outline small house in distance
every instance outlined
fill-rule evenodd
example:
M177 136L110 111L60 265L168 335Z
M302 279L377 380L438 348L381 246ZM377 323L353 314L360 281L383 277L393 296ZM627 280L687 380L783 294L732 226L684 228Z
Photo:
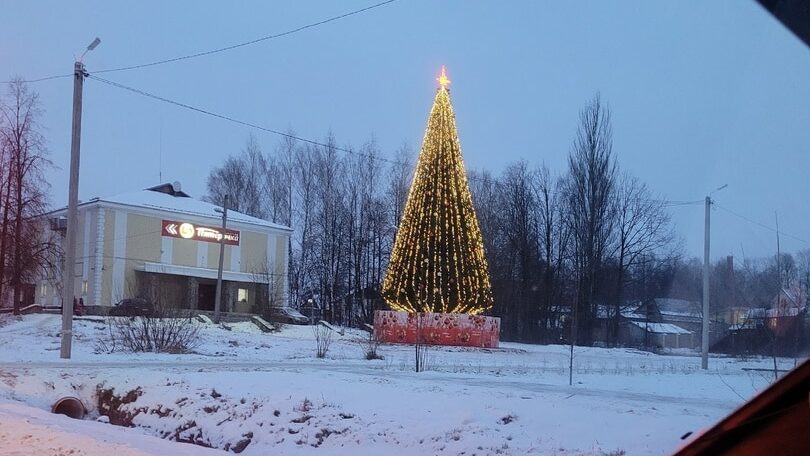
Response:
M627 345L634 346L664 348L696 348L695 337L694 333L674 324L668 323L660 323L645 321L628 320L625 324L622 330L624 332L623 339Z
M622 312L622 324L620 330L620 339L624 345L665 348L699 348L701 342L702 324L702 302L671 298L655 298L644 302L635 307ZM710 324L710 345L725 334L725 323L711 319Z
M125 298L141 297L168 307L201 310L213 310L219 257L220 239L224 238L223 287L222 310L226 312L255 312L265 305L286 305L287 289L287 257L291 228L229 210L227 220L227 229L223 232L221 214L217 205L192 198L181 189L178 182L109 197L95 198L79 204L76 261L74 268L76 299L81 298L85 306L100 307L99 312ZM43 277L37 285L36 302L46 306L61 306L61 277ZM64 232L65 208L48 214L50 221L46 229Z
M674 324L682 328L695 333L700 333L702 329L702 303L698 301L691 301L682 299L670 298L654 298L642 304L637 311L649 315L654 321L665 323Z

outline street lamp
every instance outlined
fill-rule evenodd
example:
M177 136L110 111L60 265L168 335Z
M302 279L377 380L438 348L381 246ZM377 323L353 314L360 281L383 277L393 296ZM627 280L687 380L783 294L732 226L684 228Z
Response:
M708 369L709 339L709 329L710 325L709 314L709 279L710 257L710 214L712 201L711 196L715 193L728 187L728 184L724 184L713 191L705 197L705 215L704 238L704 257L703 280L702 330L701 339L701 369Z
M74 81L73 104L72 131L70 159L70 173L67 210L66 247L65 263L63 272L62 317L61 346L60 357L68 360L71 356L74 289L74 276L76 248L77 214L80 155L81 123L83 83L86 74L82 59L86 53L93 50L100 44L101 40L97 36L74 63ZM95 297L96 301L100 297Z
M81 62L86 53L93 50L99 45L101 41L100 38L96 37L87 47L86 49L80 56L76 61Z
M718 192L728 187L728 184L723 184L723 185L717 188L713 191L710 194L710 196L717 192Z

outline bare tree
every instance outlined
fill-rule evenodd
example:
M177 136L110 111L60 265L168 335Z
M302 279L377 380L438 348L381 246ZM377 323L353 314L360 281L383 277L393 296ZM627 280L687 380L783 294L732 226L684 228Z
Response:
M391 209L391 219L393 227L397 227L402 217L414 171L414 163L412 159L412 153L409 145L405 142L396 153L396 161L390 169L389 176L388 198Z
M499 230L499 207L500 201L499 184L489 171L469 171L470 178L469 182L475 208L484 243L484 247L490 269L490 274L493 279L493 290L496 314L502 315L498 310L500 300L498 291L499 285L495 275L499 258L498 252L500 251L502 242Z
M567 256L570 231L564 220L564 207L562 199L562 182L558 179L552 178L547 167L542 165L535 173L533 185L538 209L537 220L540 256L543 264L542 279L542 293L538 323L543 341L549 341L549 337L558 308L554 302L562 300L563 285L561 276Z
M296 149L291 170L294 192L292 206L292 224L296 228L290 251L290 279L294 297L299 298L303 292L311 294L315 291L315 285L313 281L313 261L315 240L313 227L315 220L316 187L317 183L316 174L316 162L314 156L317 152L314 146L306 145Z
M385 224L386 219L385 206L381 200L378 187L381 173L376 142L372 139L362 147L361 152L349 161L352 172L346 173L345 196L347 249L349 253L349 266L347 270L347 287L348 294L345 300L347 323L351 325L355 323L354 318L358 317L364 322L370 323L373 319L373 305L369 305L376 297L376 293L382 280L382 266L387 234Z
M206 199L216 204L223 204L225 194L229 195L229 207L236 211L260 218L267 218L266 189L265 185L266 181L267 164L255 137L251 134L248 138L245 147L239 156L229 156L221 167L215 168L211 171L207 179L207 195Z
M537 295L539 283L539 248L537 222L538 209L533 186L533 177L528 165L524 160L507 167L499 181L499 231L504 241L500 254L501 260L497 262L499 274L505 274L505 287L499 306L500 310L515 317L506 321L502 328L507 337L517 337L524 340L530 337L528 331L533 329L538 319Z
M38 94L29 90L27 85L20 79L15 79L9 86L7 100L0 100L0 177L0 210L2 214L0 230L0 301L4 298L5 284L11 287L14 312L18 313L24 285L33 281L35 276L43 271L45 259L49 256L44 239L39 235L40 223L37 219L46 210L48 185L43 173L46 168L51 166L38 120L42 114Z
M577 292L573 312L572 341L590 346L592 324L595 318L596 306L595 300L600 274L614 231L614 207L612 200L615 191L617 167L612 151L612 130L609 109L602 104L599 94L580 112L580 121L573 147L568 159L568 174L566 181L567 217L572 236L571 242L574 272L577 279Z
M290 193L291 189L288 183L288 176L289 172L286 168L286 164L285 160L274 156L269 156L264 159L264 169L262 175L262 190L265 194L267 207L265 213L268 218L271 222L287 225L290 223L289 207Z
M345 264L343 260L344 246L343 226L346 218L345 204L343 200L345 187L345 166L337 154L335 137L330 133L327 138L325 147L318 148L314 155L315 159L317 184L315 190L317 208L315 225L317 240L316 248L318 261L315 265L315 270L318 275L318 288L327 312L326 318L331 323L342 323L343 317L339 301L343 297L339 294L341 269Z
M810 290L810 249L804 249L796 253L796 266L799 285L809 292ZM810 299L810 293L808 293L808 299Z
M277 170L281 172L279 180L286 185L287 206L284 212L285 217L279 221L290 227L293 226L294 171L294 167L296 151L298 147L295 132L290 128L282 141L277 150ZM293 240L291 236L288 242L288 273L287 282L289 293L289 300L296 305L299 301L299 290L293 276L289 272L293 270L294 265L293 260Z
M610 317L610 328L608 332L608 341L615 344L617 340L621 310L624 303L624 293L629 269L637 266L639 262L652 260L654 253L671 245L675 237L670 224L670 217L665 208L663 200L654 196L645 184L634 177L624 174L616 186L615 205L616 250L615 255L617 264L616 285L616 296Z
M777 269L777 273L780 279L780 287L786 288L790 288L799 277L799 271L795 259L790 253L782 252L775 257L775 265Z
M362 271L363 277L363 299L361 299L359 312L363 322L372 324L374 311L379 309L382 305L382 298L380 292L381 286L393 244L394 231L388 222L390 210L382 197L373 197L365 209L367 216L367 226L368 239L367 250Z
M257 286L257 293L253 311L260 314L264 315L270 310L268 309L282 306L285 297L283 294L286 277L282 275L274 273L272 265L264 262L251 266L251 274Z

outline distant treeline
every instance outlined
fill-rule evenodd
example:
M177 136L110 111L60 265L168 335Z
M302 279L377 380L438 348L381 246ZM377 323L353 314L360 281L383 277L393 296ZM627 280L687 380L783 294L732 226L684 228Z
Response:
M598 95L583 108L568 156L568 168L554 173L542 164L512 163L498 176L486 171L468 173L491 272L495 303L493 314L502 317L502 339L549 342L569 337L571 319L576 320L574 339L581 344L591 344L597 318L608 318L607 344L617 341L620 312L634 303L657 297L672 297L700 301L702 290L702 261L685 259L668 212L668 202L637 178L621 170L613 152L610 112ZM372 322L374 310L384 308L379 292L412 178L417 153L405 144L387 159L373 139L358 148L339 146L331 132L319 145L298 140L291 134L267 153L251 135L243 150L212 169L207 181L207 199L220 205L229 193L231 209L295 228L289 247L289 303L338 324L359 325ZM781 285L810 282L810 249L793 256L786 254L780 259L737 259L731 274L724 259L712 270L712 311L719 314L727 306L768 307Z

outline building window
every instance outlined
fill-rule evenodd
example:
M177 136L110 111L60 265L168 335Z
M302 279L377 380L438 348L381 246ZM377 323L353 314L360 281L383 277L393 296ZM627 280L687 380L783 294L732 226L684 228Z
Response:
M243 301L246 302L248 301L248 290L244 288L239 288L238 291L237 296L237 300L241 302Z
M82 294L85 295L87 294L88 290L88 281L86 280L85 279L82 283Z
M47 285L46 283L42 283L40 287L40 295L44 297L45 296L47 295Z

